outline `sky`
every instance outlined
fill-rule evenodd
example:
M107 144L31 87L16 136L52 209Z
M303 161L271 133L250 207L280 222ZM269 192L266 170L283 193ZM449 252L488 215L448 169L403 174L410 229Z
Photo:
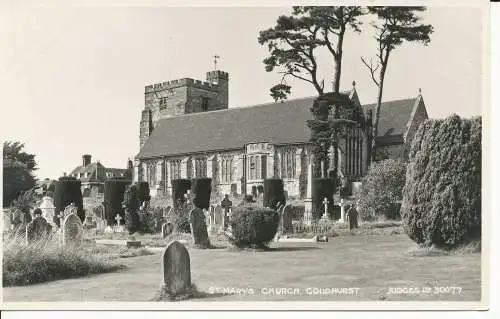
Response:
M213 69L213 54L220 55L218 68L229 73L229 108L272 102L268 89L280 80L280 74L265 71L262 61L268 54L266 46L261 46L257 41L259 31L274 26L277 16L290 13L291 7L233 7L189 8L183 7L41 7L18 7L0 11L0 78L1 140L25 142L25 151L36 154L37 178L57 178L81 164L83 154L92 154L92 161L99 160L106 167L126 168L127 158L133 158L139 151L139 122L144 103L144 87L150 84L187 77L205 80L205 73ZM482 29L481 10L470 7L430 7L422 16L424 22L435 26L429 46L418 44L405 44L391 54L384 89L384 100L415 97L420 87L430 118L442 118L454 113L466 118L482 114ZM354 80L362 104L374 103L377 91L359 57L374 56L376 46L369 20L365 20L362 34L348 33L345 38L341 89L350 89ZM320 75L328 85L332 80L333 66L330 57L319 53ZM291 80L292 94L289 99L314 95L315 91L309 84Z

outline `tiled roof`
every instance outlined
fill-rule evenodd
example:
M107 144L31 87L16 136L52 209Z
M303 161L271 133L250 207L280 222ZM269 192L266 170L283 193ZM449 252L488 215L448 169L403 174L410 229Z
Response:
M277 145L284 144L300 144L309 142L310 131L305 122L311 118L310 109L315 97L300 98L282 102L265 104L260 105L199 113L188 114L159 120L151 135L135 158L146 158L177 155L243 148L247 143L270 142ZM409 119L416 98L414 98L402 100L386 102L382 104L379 125L379 136L390 134L402 134ZM367 105L362 108L366 110L374 107L374 105Z
M379 122L379 128L377 136L380 137L384 137L405 134L406 126L410 118L417 99L418 98L411 98L409 99L404 99L384 102L381 106L381 112ZM362 105L366 115L367 110L372 110L374 118L375 114L375 108L376 104L369 104L367 105Z

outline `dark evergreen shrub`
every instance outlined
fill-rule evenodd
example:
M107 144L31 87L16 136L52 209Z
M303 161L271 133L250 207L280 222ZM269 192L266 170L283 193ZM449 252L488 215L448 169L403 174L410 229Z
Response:
M362 185L357 195L358 205L358 212L364 220L370 220L379 216L383 216L389 219L399 219L399 211L396 212L398 202L402 201L402 192L406 178L406 170L407 164L398 160L389 159L372 163L367 174L362 181Z
M160 232L162 226L166 221L163 215L163 210L159 207L149 207L146 212L142 213L142 220L140 228L141 232L146 233L154 234Z
M138 194L137 187L136 185L130 185L126 190L124 194L124 199L122 205L125 210L125 223L126 227L130 234L134 233L138 231L140 227L140 221L138 212L140 205Z
M323 202L326 197L329 204L328 216L333 216L333 196L336 191L336 180L333 178L313 178L312 181L311 188L313 203L313 218L320 218L323 214L324 210L324 206Z
M274 178L264 179L264 190L263 203L264 207L268 207L276 211L278 202L285 206L286 202L283 180L281 179Z
M212 178L197 178L192 181L191 192L193 199L193 203L196 207L204 209L209 209L210 203L210 198L212 187L211 189Z
M172 189L172 197L174 204L174 208L178 203L182 203L186 200L184 196L191 187L191 181L187 179L174 179L171 181Z
M83 223L85 219L85 215L83 209L83 198L81 190L81 181L77 180L73 177L66 176L62 177L56 182L54 196L54 204L55 208L54 221L58 227L59 225L59 218L57 218L58 213L65 210L65 208L72 203L76 204L77 210L77 214Z
M462 119L455 114L443 120L429 120L421 125L414 136L410 150L402 203L401 214L405 230L411 239L420 244L451 248L479 239L481 235L481 135L482 125L480 117L469 119Z
M136 184L139 202L142 204L143 202L150 201L151 198L150 193L150 188L148 182L137 182Z
M124 200L124 194L126 189L129 185L130 181L125 180L121 179L110 179L105 181L104 188L104 199L105 215L108 225L112 225L116 223L115 217L118 213L122 218L125 218L124 209L122 204Z
M246 205L234 209L231 218L230 223L232 228L233 242L237 247L256 247L254 248L264 247L271 241L272 241L278 229L279 221L279 216L277 211L269 208L260 207L256 205Z

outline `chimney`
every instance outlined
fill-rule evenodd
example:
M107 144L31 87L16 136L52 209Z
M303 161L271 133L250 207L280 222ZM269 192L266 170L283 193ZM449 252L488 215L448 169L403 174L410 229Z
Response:
M127 168L128 170L132 170L134 169L132 160L130 158L128 159Z
M91 155L87 154L83 155L82 158L83 162L82 163L83 167L84 167L90 164L91 162Z

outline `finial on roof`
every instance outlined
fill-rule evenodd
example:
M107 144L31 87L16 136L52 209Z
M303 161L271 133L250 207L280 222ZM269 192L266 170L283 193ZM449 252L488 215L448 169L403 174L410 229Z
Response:
M420 96L422 92L421 93L421 88L418 88L418 92Z
M356 84L356 82L354 81L352 82L353 90L355 88Z

